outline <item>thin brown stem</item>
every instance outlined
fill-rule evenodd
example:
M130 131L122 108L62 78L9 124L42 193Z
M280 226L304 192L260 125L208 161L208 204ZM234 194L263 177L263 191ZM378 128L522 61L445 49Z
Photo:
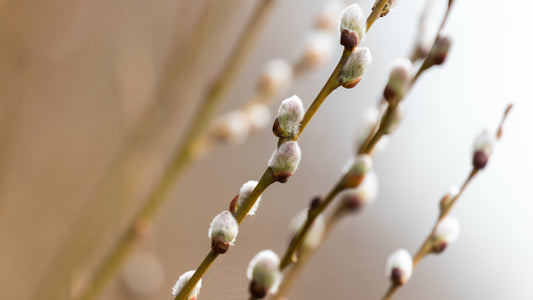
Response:
M401 286L392 283L391 284L385 294L382 298L382 300L388 300L392 299L392 298L394 294L399 288Z
M340 86L339 80L338 79L341 71L347 60L352 52L348 50L344 49L339 61L336 67L328 79L326 83L322 88L310 106L307 110L300 124L299 132L291 140L297 140L309 122L325 100L334 90Z
M296 261L295 253L300 247L302 243L304 238L310 229L314 221L328 206L341 191L344 190L344 176L328 194L324 200L320 204L316 209L309 209L307 218L301 230L295 236L292 240L282 259L280 263L280 270L284 270L290 263Z
M254 189L247 199L238 212L235 217L239 225L240 225L261 194L265 191L268 186L275 182L273 178L271 169L267 168L263 175ZM203 276L211 265L214 262L218 255L213 255L214 251L212 249L204 259L193 275L182 289L175 298L175 300L185 300L194 288L198 282Z
M433 226L431 231L422 244L419 249L416 253L413 259L413 271L421 261L421 260L431 253L432 253L433 249L433 243L436 230L439 223L446 217L462 195L472 180L473 180L480 170L475 168L473 168L463 183L459 190L457 194L444 208L440 213L436 221ZM497 139L500 139L503 126L512 107L511 104L507 106L497 131L495 135ZM396 291L400 286L395 286L395 289L392 285L383 300L387 300L392 299L392 297Z

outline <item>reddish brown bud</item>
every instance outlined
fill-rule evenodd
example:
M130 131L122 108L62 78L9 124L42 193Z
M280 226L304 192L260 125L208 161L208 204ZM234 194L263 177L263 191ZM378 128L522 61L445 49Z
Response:
M434 244L432 248L432 252L435 253L439 253L443 252L446 248L448 244L444 241L440 241L440 242Z
M363 180L365 176L365 174L359 175L353 174L349 174L349 173L344 176L344 180L343 185L345 188L355 188L359 186Z
M363 202L361 198L356 195L349 194L344 196L343 201L345 209L349 211L357 211L363 206Z
M310 203L310 210L312 210L317 209L320 205L322 201L321 197L319 196L317 196L313 198Z
M220 238L213 238L211 245L212 249L219 254L223 254L227 252L230 246L230 243L226 242Z
M261 299L265 297L266 296L268 291L267 290L265 287L258 285L256 281L254 280L253 279L250 283L249 287L249 291L252 296L253 297L257 299Z
M359 39L355 32L352 32L346 29L344 29L341 34L340 43L341 45L345 47L346 50L351 51L356 48L359 42Z
M473 164L474 168L479 169L483 169L486 165L489 159L489 155L484 151L480 150L475 152L473 158Z
M274 172L273 174L273 178L277 181L281 183L286 183L292 175L292 173L291 172L283 171L281 172Z
M229 211L233 213L237 210L237 207L239 195L238 193L232 200L230 203L229 207Z
M396 93L395 89L390 86L391 85L386 85L386 86L383 93L383 97L390 103L395 98L397 93Z
M406 276L404 276L404 272L399 268L394 268L391 273L390 276L391 281L396 285L401 285L405 284L406 280Z
M349 89L355 87L361 80L361 78L359 78L355 80L347 83L343 85L343 87Z
M283 134L283 132L280 126L278 118L276 118L273 124L272 130L275 136L277 137L281 137Z
M435 56L432 61L434 65L440 65L444 63L447 57L447 53L444 54Z

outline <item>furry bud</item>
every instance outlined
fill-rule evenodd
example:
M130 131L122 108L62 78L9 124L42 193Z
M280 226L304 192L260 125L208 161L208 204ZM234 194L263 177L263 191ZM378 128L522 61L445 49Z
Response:
M263 250L257 254L250 262L247 269L247 276L250 281L251 279L250 288L250 292L252 296L258 299L265 297L267 294L276 292L282 279L282 275L279 269L280 260L277 254L270 250Z
M212 137L225 142L240 143L244 142L250 131L250 127L249 120L246 114L241 111L234 111L222 116L215 119L212 124L210 132Z
M301 151L296 141L291 141L281 144L278 149L275 150L269 161L269 166L272 170L274 178L278 181L282 183L287 182L289 178L297 168L299 164L301 157Z
M316 248L320 243L325 233L325 220L323 214L320 214L314 221L311 227L307 233L302 243L302 248L305 250L311 250ZM290 225L292 236L294 236L299 233L305 223L307 219L308 213L307 209L298 213L291 221Z
M338 16L342 13L343 7L342 1L336 0L332 0L330 1L326 1L322 6L315 16L315 27L322 30L337 31L338 21L339 23Z
M458 238L460 231L460 225L457 219L451 216L447 216L440 221L437 226L434 233L433 238L433 244L432 251L435 253L439 253L445 250L446 247L452 243Z
M459 194L459 189L456 187L452 187L445 196L441 199L440 204L440 212L443 213L449 206L452 202L455 197Z
M213 219L210 226L208 236L212 241L212 247L217 253L221 254L225 253L234 242L238 234L239 227L237 222L233 216L230 211L223 211Z
M473 164L474 168L479 169L483 169L487 164L491 154L492 154L494 142L494 137L490 134L488 130L483 130L476 138L474 142L473 157Z
M404 249L400 249L395 252L389 256L386 266L386 274L391 280L393 284L398 285L402 285L406 283L410 278L412 274L412 268L413 264L412 259L409 253Z
M341 39L341 43L345 48L347 50L352 50L356 48L360 41L362 41L365 35L366 31L366 17L363 12L357 4L352 4L344 9L341 16L340 27Z
M302 120L305 112L302 101L298 96L295 95L291 97L284 100L280 105L277 119L279 124L279 132L281 135L281 137L291 137L297 135L299 130L300 123Z
M352 157L346 164L344 168L344 188L354 188L360 185L364 178L366 174L372 170L373 164L373 160L371 156L366 154L358 155L354 158Z
M342 69L339 75L339 82L343 87L348 88L352 88L356 86L359 82L364 73L366 72L371 62L371 56L369 48L357 48L350 56L347 60Z
M429 55L429 62L433 65L439 65L443 64L446 59L450 49L451 45L451 39L447 36L439 36L438 38L431 49Z
M412 76L412 72L413 68L412 63L407 59L403 58L399 58L392 62L392 67L390 72L389 79L384 91L384 98L390 102L396 99L398 101L402 99L407 91L409 87Z
M293 76L293 69L290 63L283 59L273 59L266 64L259 78L259 82L258 89L260 93L267 95L273 95L279 93L283 93L287 90L291 83Z
M305 37L302 43L298 48L296 55L296 69L299 71L317 68L327 62L330 58L333 50L332 43L332 37L328 33L320 31L314 31Z
M271 114L268 105L261 103L252 103L245 108L244 111L248 120L251 132L255 132L263 129L267 127L271 121Z
M195 273L195 269L190 271L186 272L181 275L175 284L172 289L172 295L177 296L193 275ZM194 288L191 292L186 299L189 300L196 300L199 294L200 288L201 290L202 280L200 279Z
M377 177L375 173L371 171L366 175L361 183L358 187L346 190L342 196L342 201L346 210L349 211L357 211L370 204L374 202L377 196L378 190L378 181Z
M240 191L236 199L235 207L233 209L229 209L233 212L234 212L241 208L244 203L248 198L258 183L259 182L251 180L245 183L241 186ZM255 203L252 207L248 213L248 215L255 215L256 212L259 206L260 200L261 200L261 196L259 196Z

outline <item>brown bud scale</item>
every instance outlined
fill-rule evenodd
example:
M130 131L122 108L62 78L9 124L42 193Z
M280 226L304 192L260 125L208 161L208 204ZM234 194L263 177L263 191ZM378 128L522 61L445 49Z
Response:
M219 254L223 254L227 252L229 250L230 244L226 242L225 242L220 238L213 238L211 245L212 249Z
M249 291L252 297L257 298L255 299L260 299L264 298L267 294L268 291L267 290L265 287L261 286L254 280L253 279L250 283L249 287Z
M397 95L397 94L393 88L388 84L387 84L385 88L383 93L383 97L390 103Z
M443 241L435 242L432 248L432 252L437 254L442 252L446 249L447 245L447 243Z
M355 87L361 80L361 78L359 78L353 81L348 82L344 84L343 83L343 87L349 89Z
M229 211L233 213L237 210L237 207L239 195L238 193L231 201L229 207Z
M273 178L277 181L281 183L286 183L292 175L292 173L287 171L284 171L280 172L274 172L273 174Z
M489 159L489 156L483 151L477 151L474 153L473 160L473 164L474 168L479 169L477 170L483 169L486 165Z
M283 135L282 129L281 129L278 118L276 118L273 124L272 130L275 136L278 137L282 137Z
M406 280L405 279L404 273L401 269L397 268L394 268L391 273L390 276L391 281L396 285L401 285L405 284Z
M340 44L345 47L345 49L349 51L353 51L357 46L359 42L359 38L358 37L354 32L350 32L349 30L345 29L341 32Z
M360 197L353 195L346 195L343 199L344 205L346 210L356 212L354 211L359 211L363 205L363 203L360 198Z
M319 196L315 196L311 201L309 206L310 210L314 210L318 208L320 205L322 201L321 197Z
M363 180L365 176L363 175L356 175L348 174L344 176L344 180L343 185L345 188L355 188L359 186Z

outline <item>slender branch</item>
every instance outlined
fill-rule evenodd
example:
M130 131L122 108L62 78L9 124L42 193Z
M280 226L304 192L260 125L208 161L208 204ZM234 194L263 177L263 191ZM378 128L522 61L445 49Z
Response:
M431 231L424 241L415 255L413 259L413 271L423 258L432 253L433 243L433 238L435 235L438 224L447 216L452 208L456 203L459 199L469 184L478 173L480 170L474 167L467 178L463 183L458 193L450 202L440 213ZM497 131L495 135L498 141L501 137L502 128L510 110L512 109L512 105L508 105L505 111ZM381 300L390 300L393 296L400 286L392 283L389 289L385 295Z
M379 0L379 2L376 2L375 6L371 13L367 19L367 26L366 24L367 29L366 30L368 31L375 21L380 17L382 12L388 1L389 0Z
M324 200L320 204L316 209L309 209L308 214L306 221L299 232L293 238L280 263L280 270L284 270L291 262L295 262L297 259L295 256L295 252L299 249L305 237L312 225L314 221L327 207L333 200L344 188L344 176L328 194Z
M330 93L340 86L338 79L341 71L347 60L352 52L348 50L344 49L340 59L336 67L319 93L315 99L307 110L301 122L298 134L293 137L292 140L297 140L303 131L314 115Z
M103 262L82 294L82 299L92 299L108 279L122 263L139 238L134 229L138 220L148 221L153 218L187 165L193 157L193 153L196 142L205 129L215 110L231 86L248 55L256 39L269 10L275 0L263 0L256 7L230 56L220 72L218 77L206 94L198 110L183 142L180 147L175 153L161 180L155 188L125 232Z

